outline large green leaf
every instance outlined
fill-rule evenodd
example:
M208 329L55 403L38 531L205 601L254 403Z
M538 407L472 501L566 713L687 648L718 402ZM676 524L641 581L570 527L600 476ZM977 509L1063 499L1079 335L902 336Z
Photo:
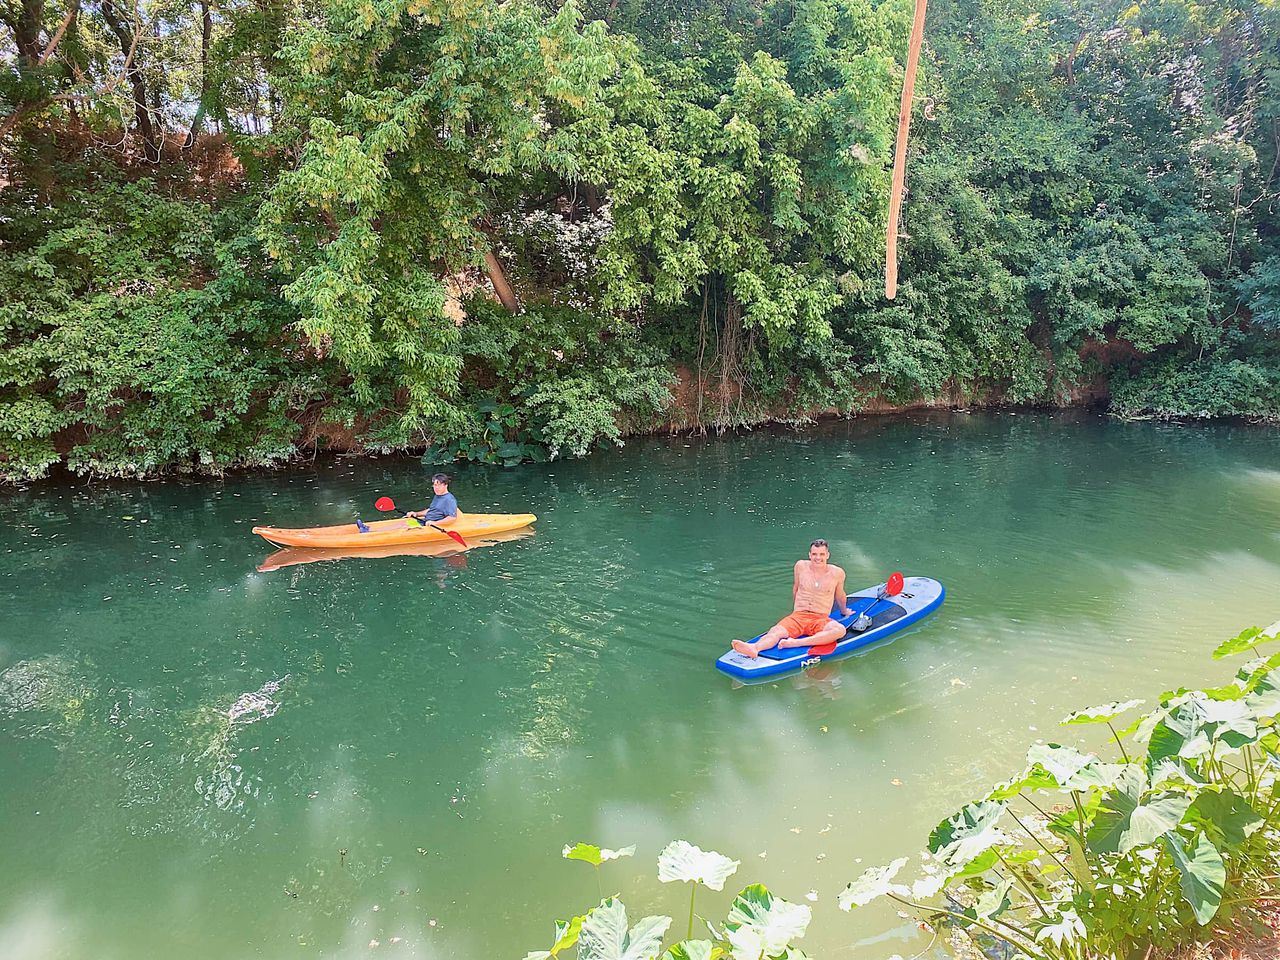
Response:
M1041 790L1056 789L1059 785L1052 775L1037 763L1026 769L1018 778L998 784L987 796L986 800L995 801L1006 800L1018 795L1025 790Z
M1010 838L998 829L998 823L1008 805L1002 801L985 800L967 805L954 815L941 823L931 832L928 843L928 850L944 865L959 866L968 862L991 847L1012 842Z
M660 950L662 939L672 919L664 916L651 916L643 918L632 927L628 928L625 906L616 898L608 898L590 913L582 924L578 946L578 960L653 960Z
M790 948L792 941L803 937L811 918L809 906L795 904L774 896L763 885L753 884L742 890L731 905L724 929L735 960L758 960L778 957Z
M1246 700L1213 700L1199 691L1193 691L1176 699L1160 716L1151 732L1147 758L1150 768L1169 756L1193 759L1207 755L1219 742L1230 750L1236 750L1259 739L1258 726L1253 710Z
M1190 765L1177 756L1171 756L1160 759L1152 767L1150 773L1150 783L1153 788L1165 784L1180 784L1194 788L1204 784L1204 778Z
M1005 877L993 887L983 892L974 903L973 910L977 919L984 920L1001 915L1012 905L1009 895L1013 882L1012 878Z
M868 868L860 877L848 884L844 891L839 894L837 902L841 910L849 911L853 906L862 906L888 893L905 895L909 892L907 887L891 882L908 860L904 857L895 860L887 866Z
M572 846L566 845L562 851L562 855L565 859L582 861L598 867L604 862L634 855L636 847L632 845L616 850L600 847L590 844L580 842Z
M555 940L550 950L529 952L523 960L552 960L562 951L573 947L579 939L581 928L586 918L585 916L577 916L568 921L557 921Z
M1274 680L1268 682L1275 669L1280 666L1280 653L1276 653L1264 658L1255 658L1248 661L1238 670L1235 679L1235 683L1242 688L1244 693L1254 692L1262 684L1275 687Z
M1050 941L1060 948L1065 944L1070 944L1084 937L1087 933L1085 925L1074 909L1065 909L1039 928L1035 935L1037 942Z
M1059 722L1063 725L1092 724L1108 722L1128 711L1143 704L1143 700L1136 699L1124 701L1115 701L1075 711Z
M1264 824L1264 820L1245 798L1231 790L1205 789L1196 796L1186 816L1187 822L1197 822L1229 847L1240 845Z
M720 956L724 953L709 940L685 940L674 945L663 953L660 960L715 960L716 957Z
M1190 806L1192 799L1182 794L1166 793L1142 801L1146 786L1144 777L1130 773L1111 791L1103 798L1101 809L1087 835L1088 848L1096 853L1126 853L1137 847L1151 844L1169 832L1180 822Z
M1062 785L1066 788L1072 790L1087 790L1093 787L1106 789L1112 787L1125 775L1128 765L1115 763L1096 762L1092 763L1078 771Z
M1274 641L1280 634L1280 620L1265 628L1249 627L1236 636L1221 643L1213 652L1214 659L1220 659L1247 651L1255 647L1260 643Z
M1171 833L1163 838L1181 874L1181 888L1183 897L1191 906L1197 921L1202 925L1209 923L1216 914L1221 905L1226 879L1225 865L1217 848L1202 834L1196 836L1188 847L1177 833Z
M1203 718L1203 723L1213 739L1222 741L1233 747L1240 747L1257 739L1257 723L1247 702L1235 701L1219 701L1207 699L1196 702Z
M1275 718L1280 712L1280 685L1277 681L1273 672L1280 663L1280 654L1276 654L1256 664L1242 680L1245 696L1245 703L1252 717L1259 720Z
M671 842L661 853L658 862L658 877L661 882L683 881L700 883L716 891L722 890L725 882L736 870L740 863L714 851L704 851L682 839Z
M1090 784L1081 782L1080 777L1089 767L1099 761L1095 755L1081 753L1075 749L1057 744L1034 744L1027 754L1027 763L1033 767L1038 764L1061 786L1067 789L1084 789Z

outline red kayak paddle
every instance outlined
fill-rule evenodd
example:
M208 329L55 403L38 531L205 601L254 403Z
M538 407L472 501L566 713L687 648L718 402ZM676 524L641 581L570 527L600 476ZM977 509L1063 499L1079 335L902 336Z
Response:
M902 573L894 571L889 577L884 589L878 593L877 597L869 607L863 612L863 616L872 609L879 600L889 597L897 596L904 590L904 579ZM836 641L816 646L810 647L808 651L808 655L824 656L833 653L839 641Z
M469 548L467 541L458 533L425 521L418 521L424 526L429 526L438 531L443 533L463 547ZM375 501L375 508L380 511L387 512L396 510L396 505L390 497L382 496Z

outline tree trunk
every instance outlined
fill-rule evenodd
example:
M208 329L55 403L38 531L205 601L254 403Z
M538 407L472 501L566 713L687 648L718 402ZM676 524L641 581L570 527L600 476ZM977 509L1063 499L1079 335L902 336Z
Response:
M1088 30L1082 30L1068 54L1060 58L1054 69L1054 75L1064 75L1069 85L1075 84L1074 68L1074 62L1083 43L1088 35Z
M159 151L154 120L148 101L145 78L135 46L135 39L132 29L111 0L103 0L101 9L108 26L115 35L128 64L127 77L130 83L135 107L135 122L137 132L142 141L146 159L152 162L159 161Z
M23 0L21 11L14 27L16 47L20 58L26 61L26 67L34 67L39 63L42 50L40 35L42 31L44 10L44 0Z
M207 111L209 58L212 29L212 18L210 0L201 0L202 27L201 40L201 79L199 100L196 112L184 143L184 150L193 146L199 134Z
M493 286L495 292L503 306L512 313L518 313L522 311L520 302L506 278L500 262L491 248L484 253L485 271Z

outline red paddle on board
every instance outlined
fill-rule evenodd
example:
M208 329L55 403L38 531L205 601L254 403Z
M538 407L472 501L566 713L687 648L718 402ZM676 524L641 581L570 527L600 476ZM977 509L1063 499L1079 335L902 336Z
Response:
M418 520L423 526L429 526L441 532L465 548L469 548L467 541L458 533L442 527L436 524ZM394 502L390 497L382 496L375 503L375 508L383 512L395 511L396 507Z
M879 592L875 600L862 612L863 617L874 607L876 603L885 598L896 596L904 590L904 579L902 573L894 571L889 577L884 589ZM824 644L810 647L808 651L809 655L823 656L834 652L839 640Z

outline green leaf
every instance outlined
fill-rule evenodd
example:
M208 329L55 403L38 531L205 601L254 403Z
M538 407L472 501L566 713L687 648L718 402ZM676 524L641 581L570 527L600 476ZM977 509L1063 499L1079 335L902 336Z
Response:
M1204 789L1195 798L1186 816L1186 821L1199 823L1203 828L1211 832L1229 848L1239 846L1265 823L1263 818L1244 797L1229 789Z
M573 947L579 939L581 928L586 918L585 916L577 916L568 921L556 921L556 938L550 950L530 952L523 960L550 960L555 957L562 951Z
M993 917L997 917L1008 909L1011 905L1009 894L1014 879L1006 877L993 887L980 895L974 905L973 909L977 919L984 920Z
M869 868L858 878L850 883L838 896L838 906L845 911L849 911L855 906L863 906L888 893L904 895L910 891L905 886L892 883L893 879L907 862L906 857L895 860L887 866Z
M660 960L713 960L722 953L709 940L685 940L674 945L663 953Z
M1027 755L1028 765L1038 764L1046 770L1060 786L1066 788L1081 771L1097 761L1097 757L1080 753L1075 749L1057 744L1033 744Z
M662 939L672 919L664 916L650 916L642 919L629 929L624 904L615 898L608 898L590 913L582 924L578 946L578 960L653 960L661 946Z
M1140 802L1145 789L1145 778L1131 773L1103 798L1101 809L1087 836L1088 848L1096 853L1126 853L1136 847L1148 845L1165 835L1180 823L1191 804L1191 799L1183 794L1165 794Z
M958 880L981 875L994 868L1000 861L1001 853L999 847L992 847L978 855L969 861L954 874L954 878Z
M664 883L676 881L700 883L713 890L719 891L723 889L725 881L735 872L740 863L713 851L705 851L683 840L676 840L669 844L660 854L658 862L658 879Z
M939 824L930 834L928 848L942 864L953 866L959 866L968 862L991 847L1011 842L1009 837L996 827L1007 806L1004 802L986 800L967 805L950 818Z
M1053 922L1045 924L1038 929L1035 935L1036 942L1050 941L1059 948L1066 944L1072 943L1086 936L1086 927L1074 909L1067 909L1060 912Z
M1114 701L1076 711L1070 714L1059 723L1062 725L1093 724L1108 722L1136 707L1142 705L1145 701L1138 699L1123 701Z
M731 905L725 925L725 931L734 960L757 960L777 957L789 948L792 941L803 937L811 918L809 906L794 904L773 895L761 884L752 884L741 891Z
M565 859L582 861L598 867L604 862L634 855L636 847L632 845L618 850L613 850L579 842L573 846L567 845L562 849L562 855Z
M1277 631L1280 631L1280 622L1267 628L1249 627L1242 631L1238 635L1223 642L1214 650L1212 655L1214 659L1221 659L1251 650L1259 643L1275 639Z
M1221 906L1226 880L1226 872L1223 860L1217 848L1202 834L1193 839L1190 846L1186 846L1180 836L1174 833L1163 838L1181 874L1181 888L1184 900L1191 905L1198 924L1205 925L1212 920Z
M1193 768L1177 757L1171 756L1161 759L1152 766L1150 777L1151 786L1155 787L1168 783L1180 783L1188 786L1195 787L1202 785L1205 781Z
M1045 790L1058 788L1059 784L1043 767L1037 764L1030 767L1017 779L998 784L987 796L986 800L997 801L1006 800L1018 795L1025 790Z

